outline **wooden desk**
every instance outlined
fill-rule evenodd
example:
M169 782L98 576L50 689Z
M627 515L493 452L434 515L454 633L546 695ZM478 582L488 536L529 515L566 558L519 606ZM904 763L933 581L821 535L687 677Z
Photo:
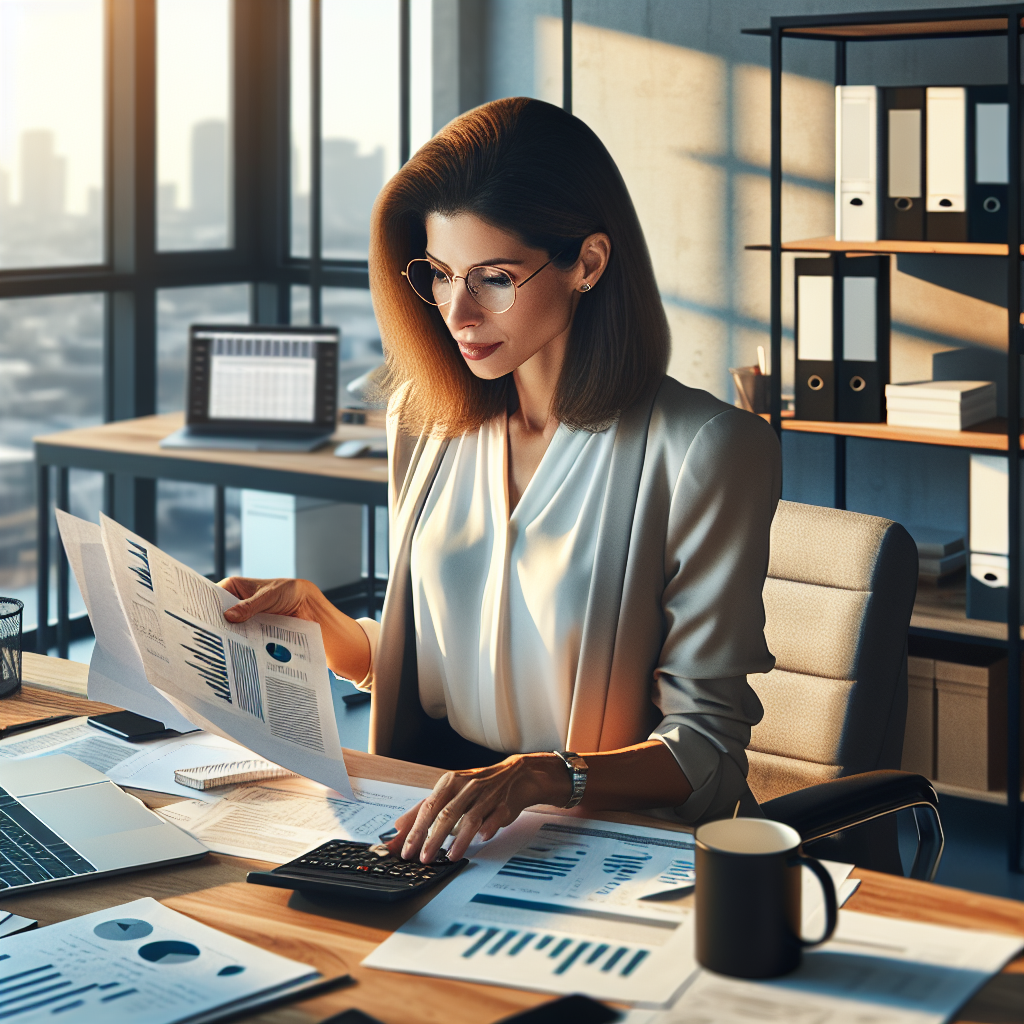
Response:
M57 467L56 508L69 510L68 472L71 467L146 479L166 479L213 485L216 489L214 531L215 571L219 579L224 576L224 487L249 488L365 505L372 508L387 502L387 461L380 458L341 459L333 455L335 442L381 435L380 426L340 425L331 444L312 452L256 452L243 450L160 448L159 442L184 424L183 412L120 421L37 437L34 442L37 471L38 571L38 608L48 608L50 575L43 569L51 564L49 537L50 467ZM61 546L58 542L58 651L66 659L68 638L68 566ZM375 516L370 514L368 537L369 566L367 583L371 603L375 584ZM37 634L37 651L48 651L49 626L44 624Z
M422 905L422 900L392 906L358 907L312 901L296 893L244 884L245 873L258 863L210 853L204 860L180 867L150 870L2 900L0 907L47 924L151 895L179 912L252 943L312 965L326 975L350 973L358 984L304 1003L245 1019L268 1024L311 1024L353 1005L389 1024L485 1024L552 997L519 990L365 969L360 961ZM847 906L851 909L881 915L1024 936L1024 903L856 869L862 885ZM1024 1018L1024 960L1021 956L996 977L962 1011L956 1020L981 1024L1011 1024ZM0 702L0 724L29 720L46 713L92 713L106 707L88 702L77 693L66 695L26 685L21 694ZM348 770L356 776L429 787L440 773L435 769L346 750ZM76 669L53 659L29 659L27 676L45 677L51 685L66 672L74 688ZM154 806L175 798L136 792Z

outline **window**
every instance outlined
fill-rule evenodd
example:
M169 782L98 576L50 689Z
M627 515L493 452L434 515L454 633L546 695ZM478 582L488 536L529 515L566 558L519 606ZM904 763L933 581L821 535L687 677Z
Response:
M25 629L35 628L37 586L35 486L32 440L35 436L98 423L103 419L102 385L104 302L98 294L0 300L0 592L26 602ZM72 507L94 519L100 504L102 478L96 473L73 473L70 478Z
M103 261L104 18L102 0L0 0L0 259L0 268L97 264Z
M161 250L193 250L229 247L232 242L232 200L231 91L232 49L230 44L231 6L228 0L157 0L157 201L158 245Z

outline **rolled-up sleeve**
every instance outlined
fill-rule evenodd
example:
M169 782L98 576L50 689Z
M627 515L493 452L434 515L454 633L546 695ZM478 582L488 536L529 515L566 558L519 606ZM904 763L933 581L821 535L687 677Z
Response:
M765 641L762 593L768 565L770 528L781 491L780 444L771 428L760 418L740 410L728 410L707 421L691 442L675 483L669 515L663 605L667 634L655 673L652 700L664 717L650 735L667 745L694 790L685 803L671 810L676 817L691 823L732 814L739 801L741 813L758 813L746 783L747 763L745 751L752 728L763 716L763 707L747 680L747 673L769 672L775 663Z

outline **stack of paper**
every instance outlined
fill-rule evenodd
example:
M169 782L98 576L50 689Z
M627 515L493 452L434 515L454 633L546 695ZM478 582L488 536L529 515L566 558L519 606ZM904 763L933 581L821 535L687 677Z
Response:
M336 722L320 625L293 617L261 613L242 623L230 623L222 615L238 599L104 515L98 526L57 511L58 526L71 564L84 595L97 640L93 661L103 652L103 674L96 675L90 667L89 695L169 723L171 718L244 745L245 752L222 760L256 755L352 797ZM216 761L196 760L174 768L199 767Z
M908 526L907 529L917 545L919 556L919 575L925 581L934 583L956 571L966 564L966 552L963 533L926 527Z
M699 969L671 1009L651 1014L633 1010L624 1024L762 1024L769 1021L799 1024L943 1024L1021 949L1020 937L938 926L841 910L835 937L820 947L805 951L802 964L793 974L767 982L737 980Z
M961 430L997 416L995 383L979 381L927 381L914 383L885 385L888 425L951 430Z
M214 852L280 864L292 860L332 839L343 839L373 843L404 813L429 794L429 790L363 779L351 779L355 800L350 800L324 792L312 794L271 786L235 787L222 797L186 800L159 808L156 813L188 832Z
M689 833L527 812L481 848L471 849L472 861L457 878L363 961L367 967L526 988L559 994L584 991L595 998L653 1007L668 1005L695 970L691 899L650 899L688 891L694 879L694 837ZM853 865L830 865L830 872L842 900L853 890L845 882ZM824 914L809 898L805 926L810 934L821 933ZM821 889L812 880L808 892Z
M63 1024L137 1024L171 1024L219 1019L227 1012L241 1013L286 995L313 994L325 981L312 967L261 949L196 922L147 898L8 938L1 943L0 983L3 987L2 1017L16 1017L18 1024L59 1019Z

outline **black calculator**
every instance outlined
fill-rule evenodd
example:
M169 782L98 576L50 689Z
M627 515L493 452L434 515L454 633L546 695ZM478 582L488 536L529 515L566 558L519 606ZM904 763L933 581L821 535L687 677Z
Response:
M338 840L332 840L288 863L269 871L253 871L248 873L247 882L329 895L353 897L373 901L393 902L407 899L435 885L460 870L469 861L464 858L456 862L451 862L442 851L432 864L404 860L390 853L385 845Z

